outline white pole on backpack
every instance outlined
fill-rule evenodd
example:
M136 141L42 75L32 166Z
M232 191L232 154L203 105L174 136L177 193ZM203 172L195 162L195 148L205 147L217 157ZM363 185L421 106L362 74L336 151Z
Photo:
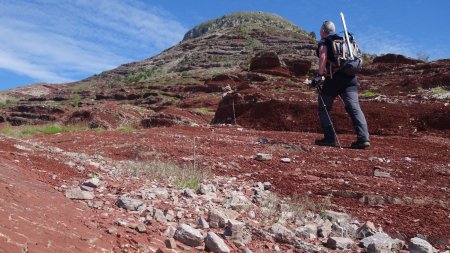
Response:
M350 54L351 59L353 59L353 49L350 43L348 34L346 25L344 17L344 15L341 11L340 13L341 19L343 24L345 37L347 44Z

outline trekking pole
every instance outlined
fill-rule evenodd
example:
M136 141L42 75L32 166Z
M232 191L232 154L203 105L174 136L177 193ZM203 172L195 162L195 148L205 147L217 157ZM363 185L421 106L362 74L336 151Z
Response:
M331 125L333 132L335 136L336 140L338 143L340 149L343 149L338 138L337 134L335 130L334 125L332 121L330 116L326 107L326 105L320 93L320 89L321 88L317 87L318 93L320 99L327 116Z

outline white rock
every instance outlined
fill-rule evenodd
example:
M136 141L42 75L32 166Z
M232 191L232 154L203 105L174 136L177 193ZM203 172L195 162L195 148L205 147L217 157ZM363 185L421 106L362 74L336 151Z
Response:
M208 232L205 241L206 247L210 250L215 253L228 253L231 251L230 250L223 240L217 235L213 232Z
M351 238L341 237L329 237L326 243L326 245L328 248L340 250L345 250L354 248L356 246L354 242Z
M181 224L177 229L174 235L174 239L175 239L189 246L194 247L201 246L203 242L204 238L199 230L195 229L190 226L186 224Z
M427 241L417 237L415 237L411 239L409 244L408 245L408 250L412 253L432 253L436 251L431 244L427 242Z
M143 205L143 203L141 200L135 199L132 198L125 195L123 195L118 199L117 204L120 207L130 211L134 211L138 210L139 207Z
M269 154L259 153L255 155L254 159L260 161L267 161L272 160L273 157L272 154Z
M89 200L91 200L95 198L95 196L93 192L83 191L78 187L67 190L65 193L65 196L70 199Z

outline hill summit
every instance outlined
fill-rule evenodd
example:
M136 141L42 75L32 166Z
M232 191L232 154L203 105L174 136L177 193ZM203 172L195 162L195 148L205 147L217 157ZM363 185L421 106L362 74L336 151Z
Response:
M300 28L289 21L285 19L278 15L274 14L259 12L238 12L226 15L219 18L207 21L201 24L196 26L187 32L182 40L186 40L194 38L199 37L209 32L234 27L239 27L239 26L251 23L263 26L272 26L277 28L282 29L298 32L303 32Z

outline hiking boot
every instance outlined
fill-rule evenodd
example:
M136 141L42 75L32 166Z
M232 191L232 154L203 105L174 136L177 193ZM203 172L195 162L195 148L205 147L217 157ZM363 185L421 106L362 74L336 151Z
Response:
M331 140L326 138L321 139L315 140L315 144L321 146L332 146L332 147L336 146L336 144L335 140Z
M370 146L370 142L365 140L358 140L354 142L353 142L350 147L354 149L364 149L369 147Z

